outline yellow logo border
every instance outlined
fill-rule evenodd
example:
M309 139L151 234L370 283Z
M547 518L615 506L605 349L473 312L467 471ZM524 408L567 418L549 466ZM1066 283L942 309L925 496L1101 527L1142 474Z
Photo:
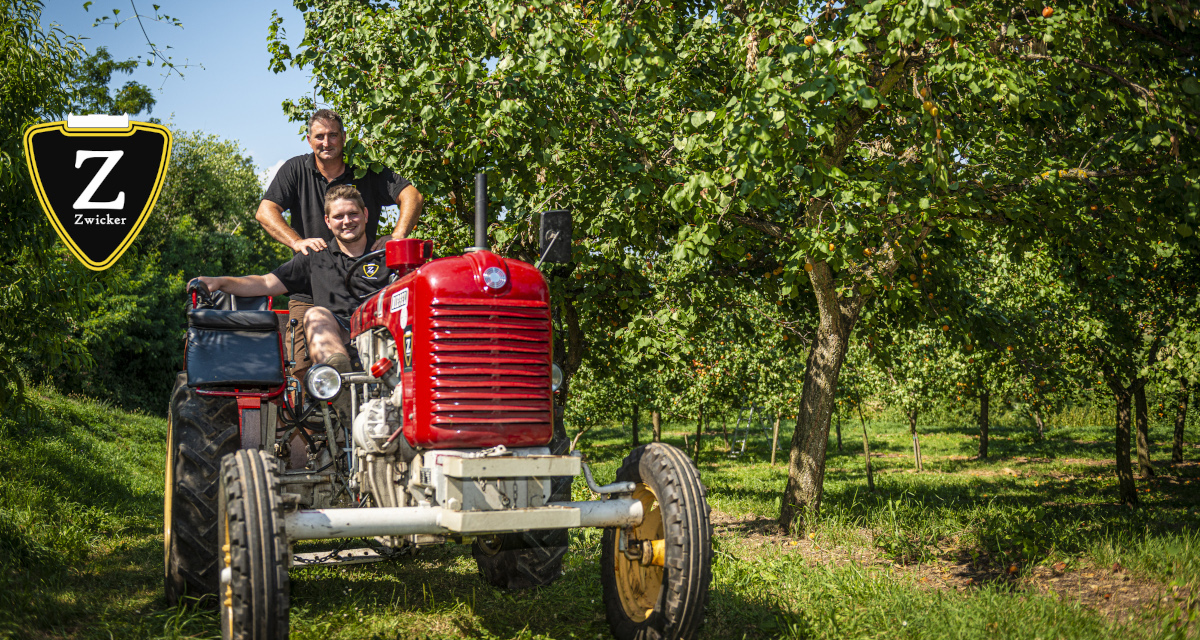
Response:
M101 271L111 267L132 244L141 231L161 192L173 146L173 136L165 126L149 123L131 121L128 128L122 129L88 127L68 129L66 121L55 121L30 126L22 137L26 159L36 194L44 212L60 237L74 256L90 270ZM62 226L49 201L32 152L32 137L36 134L60 129L64 135L75 137L128 137L139 131L149 131L163 135L166 143L151 194L127 236L108 258L99 262L89 259Z

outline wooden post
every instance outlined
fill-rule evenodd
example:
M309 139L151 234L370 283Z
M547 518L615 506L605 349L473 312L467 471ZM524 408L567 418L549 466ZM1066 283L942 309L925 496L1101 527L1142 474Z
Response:
M778 440L780 423L780 417L777 413L774 423L772 440L770 464L773 466L776 460L776 453L778 444Z
M842 451L842 441L841 422L841 418L840 405L837 411L836 432L837 446L837 450L840 454Z
M651 415L652 423L652 432L653 442L661 442L661 412L657 410L653 410Z
M731 451L731 447L729 435L727 427L727 414L722 414L721 419L722 431L723 439L727 451Z
M988 443L990 420L989 416L990 390L985 388L980 395L980 407L979 418L980 436L978 454L978 459L986 459L988 456Z
M875 488L874 485L867 429L866 430L865 421L861 409L861 395L858 404L858 409L862 430L864 455L866 467L866 471L869 491L874 492Z
M704 422L704 408L701 404L699 411L695 441L695 452L693 458L694 462L698 463L700 459L701 443L701 439Z

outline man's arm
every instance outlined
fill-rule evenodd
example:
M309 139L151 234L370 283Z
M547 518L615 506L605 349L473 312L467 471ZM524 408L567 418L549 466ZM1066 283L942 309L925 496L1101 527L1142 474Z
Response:
M231 295L246 297L263 296L273 296L286 294L289 290L278 277L272 273L264 275L211 277L199 276L193 282L198 281L206 287L208 292L212 293L219 290Z
M393 239L399 240L405 239L415 226L423 208L424 198L414 186L410 184L400 192L396 199L396 203L399 207L399 215L393 233L389 236L382 236L376 240L372 250L383 249L387 241Z
M320 238L313 238L303 239L287 224L282 215L284 208L271 200L262 200L256 213L256 218L266 231L276 240L284 244L296 252L307 254L309 250L325 250L326 242Z

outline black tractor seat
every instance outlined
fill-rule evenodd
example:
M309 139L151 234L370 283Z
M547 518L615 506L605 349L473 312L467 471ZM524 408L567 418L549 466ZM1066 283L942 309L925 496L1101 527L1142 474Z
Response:
M276 388L285 383L278 321L275 313L268 308L267 298L243 298L214 293L210 305L188 309L188 330L185 357L188 386L202 388Z

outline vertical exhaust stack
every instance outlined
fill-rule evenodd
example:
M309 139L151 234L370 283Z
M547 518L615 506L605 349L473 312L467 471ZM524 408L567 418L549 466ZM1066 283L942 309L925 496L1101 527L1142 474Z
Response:
M475 242L474 251L488 250L487 237L487 197L486 174L482 172L475 175Z

